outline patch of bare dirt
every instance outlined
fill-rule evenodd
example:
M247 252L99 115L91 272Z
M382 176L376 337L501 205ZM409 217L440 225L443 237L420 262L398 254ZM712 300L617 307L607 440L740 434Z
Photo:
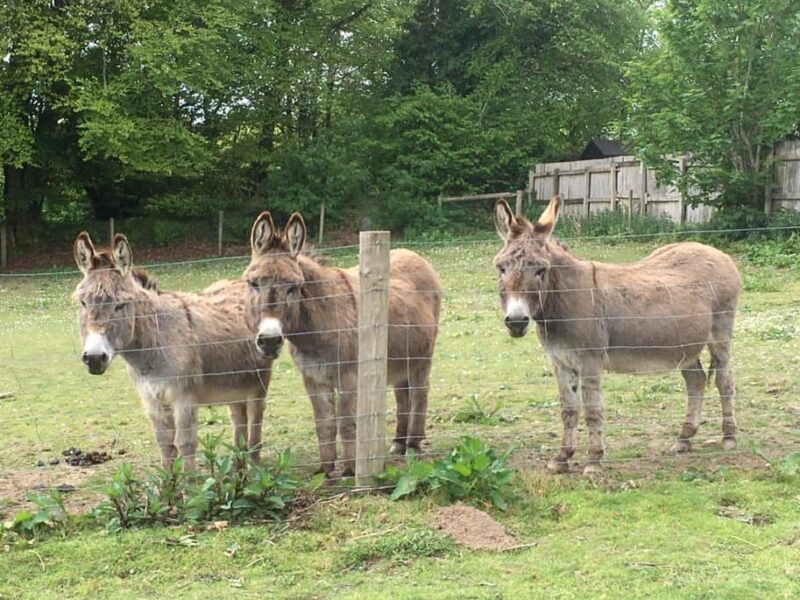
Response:
M474 550L491 550L500 551L509 549L515 545L514 540L501 525L485 512L459 503L451 506L439 508L434 515L435 527L450 536L458 544Z
M25 507L32 506L25 498L30 492L46 494L50 488L57 488L64 494L65 506L70 513L77 514L82 514L96 504L96 495L87 490L84 484L96 471L90 469L62 466L54 468L28 470L10 471L4 472L0 480L0 499L3 503L0 513L12 514Z

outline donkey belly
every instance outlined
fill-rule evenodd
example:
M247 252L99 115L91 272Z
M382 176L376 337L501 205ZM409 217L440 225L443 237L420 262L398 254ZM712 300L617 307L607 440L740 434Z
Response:
M616 349L607 351L604 356L604 368L610 372L623 373L655 374L659 372L678 369L694 363L702 350L703 344L688 346L678 349L651 348L643 349Z

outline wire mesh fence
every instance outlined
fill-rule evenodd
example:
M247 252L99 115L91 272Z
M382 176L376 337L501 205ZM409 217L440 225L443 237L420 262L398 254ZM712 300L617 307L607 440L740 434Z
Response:
M15 506L30 488L67 483L90 495L123 461L148 467L159 463L159 451L154 432L124 366L125 356L118 356L102 376L89 375L81 361L83 349L72 293L82 276L74 268L46 274L29 273L0 277L0 510ZM719 398L716 389L707 390L702 420L692 454L679 455L670 450L685 420L686 394L680 373L664 368L638 368L637 376L611 373L603 376L605 465L612 476L628 479L660 473L680 473L692 466L710 470L724 465L749 468L800 449L800 318L800 280L794 271L759 268L739 262L744 282L733 339L733 370L737 385L738 450L723 452ZM409 393L423 387L428 393L427 428L420 458L441 457L465 435L481 437L500 450L512 449L512 465L538 470L561 446L560 402L551 366L535 336L512 340L503 327L492 260L501 243L468 241L413 246L435 267L443 287L443 303L430 381L404 386ZM290 447L300 472L312 476L320 461L315 417L307 389L286 348L268 368L271 376L262 425L265 456ZM240 278L250 257L147 265L163 290L199 291L219 280ZM661 239L637 238L613 247L600 239L570 241L574 254L587 259L621 262L642 258L661 243ZM250 399L228 394L225 404L198 407L198 434L231 437L227 407ZM385 404L386 438L375 439L388 461L404 460L388 453L399 415L394 395L388 391ZM62 452L72 448L106 452L110 461L93 467L68 467ZM356 325L334 320L313 333L329 340L353 332ZM356 265L356 247L333 248L332 266ZM319 361L311 367L338 370L353 362L353 358ZM581 423L574 461L586 460L587 436ZM252 338L236 336L214 344L249 344L255 349ZM168 318L157 311L142 311L141 318ZM326 416L337 427L347 415ZM202 339L186 342L186 348L207 345ZM342 293L314 295L318 303ZM422 416L406 408L402 418ZM187 372L173 377L194 377L199 373ZM404 335L414 326L404 324Z

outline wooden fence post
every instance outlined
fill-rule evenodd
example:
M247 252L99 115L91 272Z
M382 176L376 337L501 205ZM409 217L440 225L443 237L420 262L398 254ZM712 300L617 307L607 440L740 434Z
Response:
M524 194L523 190L517 190L516 192L515 215L522 215L524 208Z
M632 221L633 201L633 190L629 188L628 205L628 225L630 226Z
M589 217L590 213L590 206L591 184L591 173L588 167L584 170L585 174L585 192L583 200L583 214L584 218Z
M324 201L323 203L322 201L320 209L319 225L318 240L318 245L322 246L324 233L325 215L325 211L326 209Z
M558 195L560 192L560 180L559 169L554 169L553 174L554 180L553 189L553 195ZM544 199L547 200L549 199Z
M223 231L224 215L224 211L220 210L218 213L218 221L217 252L218 256L223 256Z
M617 205L618 188L617 187L617 165L613 162L610 169L610 177L611 179L610 184L611 195L610 210L613 211L616 209Z
M0 268L7 268L7 226L4 220L0 225Z
M386 402L388 339L388 293L390 233L386 231L360 232L359 271L360 287L358 309L358 368L356 434L356 486L369 487L374 485L374 475L383 469L386 446L385 410Z
M643 160L642 160L640 164L641 174L641 189L640 210L640 214L645 215L647 214L647 168Z
M679 214L679 223L684 224L686 220L686 213L687 211L685 194L683 190L685 185L685 178L681 183L680 195ZM679 171L682 177L686 171L686 156L681 156L679 163Z
M114 218L110 218L109 221L109 244L112 248L114 244L114 243L115 233L116 235L115 228L115 222Z

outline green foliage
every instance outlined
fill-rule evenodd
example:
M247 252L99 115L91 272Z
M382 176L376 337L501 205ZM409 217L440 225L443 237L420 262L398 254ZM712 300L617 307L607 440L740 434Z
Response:
M394 484L390 499L395 500L418 493L424 493L441 491L449 501L470 500L493 505L502 510L506 509L511 496L508 487L513 478L513 471L505 465L510 451L499 455L483 441L469 436L464 436L458 446L449 452L445 458L431 463L420 462L412 453L407 459L405 467L401 468L393 465L388 465L378 480Z
M504 410L502 403L496 403L494 407L490 408L485 407L480 401L477 394L472 394L465 406L458 410L451 420L456 423L475 423L485 425L494 425L500 423L506 423L516 421L519 417Z
M35 505L35 510L24 510L15 514L13 519L3 523L3 532L11 532L26 538L37 537L44 532L64 524L68 518L61 492L55 488L51 488L47 494L29 493L26 499Z
M453 550L454 545L450 538L440 533L425 529L412 529L404 532L381 537L373 541L364 541L351 544L341 553L337 561L340 567L344 569L354 569L367 568L378 561L385 560L396 562L412 560L445 554Z
M782 239L751 241L744 245L740 256L755 266L768 266L795 270L800 267L800 234L792 233L789 237Z
M94 510L95 517L113 531L138 527L189 522L193 523L220 520L239 522L246 520L279 520L291 504L301 485L290 473L292 462L288 451L279 453L273 463L254 462L247 451L222 445L217 437L207 436L201 440L201 467L197 473L185 473L182 459L177 459L169 469L159 468L141 480L134 472L130 464L125 464L115 474L102 491L106 499Z
M607 210L596 212L587 217L574 219L569 217L560 219L556 234L565 238L596 237L604 238L604 242L614 243L616 237L623 239L638 236L654 236L660 234L672 234L680 229L668 216L643 215L636 213L629 215L618 209L613 211Z
M632 116L626 126L638 152L659 168L661 180L675 183L695 201L723 207L731 214L722 218L748 218L763 207L763 192L771 177L770 153L776 143L795 131L800 110L800 74L796 58L800 50L800 5L793 0L739 2L735 0L669 0L654 7L654 27L657 33L648 52L629 64L628 75L631 84L628 101ZM690 154L690 165L683 174L670 156Z

